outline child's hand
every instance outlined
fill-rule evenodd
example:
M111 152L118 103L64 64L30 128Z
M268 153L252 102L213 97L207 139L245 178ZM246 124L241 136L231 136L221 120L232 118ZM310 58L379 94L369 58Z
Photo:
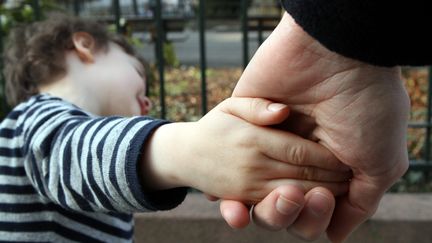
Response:
M169 188L179 186L190 186L220 198L239 200L250 203L258 202L279 185L296 183L303 186L307 189L320 185L328 188L336 195L345 193L347 189L346 181L351 177L351 172L341 165L339 161L326 149L320 145L290 133L251 124L244 120L252 121L256 124L271 125L281 122L288 116L288 107L262 99L250 98L230 98L220 104L199 121L194 123L176 123L163 126L156 131L146 155L150 156L146 161L153 161L147 169L156 173L161 179L159 184L153 184L160 188ZM149 177L146 183L152 183Z

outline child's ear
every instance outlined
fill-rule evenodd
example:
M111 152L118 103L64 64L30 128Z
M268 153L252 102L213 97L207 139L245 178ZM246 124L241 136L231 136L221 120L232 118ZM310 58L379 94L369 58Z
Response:
M94 56L94 51L95 41L93 37L89 33L85 32L77 32L73 34L72 38L75 50L80 59L84 62L93 62Z

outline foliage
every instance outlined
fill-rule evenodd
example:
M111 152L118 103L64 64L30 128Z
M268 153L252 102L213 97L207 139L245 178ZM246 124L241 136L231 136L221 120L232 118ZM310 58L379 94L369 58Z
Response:
M427 122L427 109L429 88L428 81L429 77L427 68L404 68L402 73L404 82L411 101L410 120L411 123L423 123ZM395 192L432 192L432 177L431 175L432 171L418 171L410 170L392 187L390 191ZM408 149L409 155L411 160L421 161L425 159L426 141L426 128L409 128L407 136Z
M45 18L47 13L51 11L65 11L56 4L54 0L40 0L39 12L36 10L35 1L31 0L17 0L13 1L8 1L11 3L0 5L1 25L2 33L7 34L11 27L15 26L18 23L28 23L36 21L36 20Z
M164 42L164 46L163 51L164 51L163 55L164 57L165 63L167 66L176 68L180 66L180 62L177 57L174 47L173 43L169 41L165 41L167 42Z
M409 95L411 100L410 121L412 123L423 123L427 121L427 114L428 92L428 70L425 68L405 68L403 71L403 79ZM425 138L426 130L417 128L410 128L408 134L408 149L410 153L410 159L420 159L424 157L425 145Z
M167 113L167 119L174 121L196 121L202 116L201 111L201 76L200 69L196 67L189 67L181 66L178 68L170 68L166 70L165 79L165 86L166 98L165 98ZM242 72L241 68L223 68L217 69L211 68L206 71L207 77L207 97L209 110L231 95L233 89ZM159 97L159 83L154 79L150 84L150 97L154 103L155 107L150 115L159 117L161 112Z
M46 18L46 14L51 11L65 11L56 4L54 0L40 0L38 8L37 9L35 5L35 1L31 0L15 0L0 4L0 55L3 49L4 37L7 36L11 28L12 28L18 24L25 23L30 23L38 20ZM3 74L1 71L0 78L0 120L7 114L10 109L6 104L5 100L4 87L4 81ZM0 70L2 70L2 64L3 60L1 60L0 65Z

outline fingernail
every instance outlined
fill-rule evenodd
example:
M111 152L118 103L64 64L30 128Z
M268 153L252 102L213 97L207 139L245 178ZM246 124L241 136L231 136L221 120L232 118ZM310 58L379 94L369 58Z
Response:
M270 111L274 112L279 111L287 107L287 105L279 103L270 103L272 104L268 105L267 109Z
M276 203L276 209L282 214L287 215L291 215L300 209L300 205L282 196L279 196Z
M329 204L330 199L328 197L321 193L315 193L313 194L312 194L309 200L310 209L313 214L318 217L320 217L326 214L330 211L331 207L330 202Z

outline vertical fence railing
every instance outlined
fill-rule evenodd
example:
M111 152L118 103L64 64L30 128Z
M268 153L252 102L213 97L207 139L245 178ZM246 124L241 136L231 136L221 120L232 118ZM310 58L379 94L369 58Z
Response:
M7 112L7 106L5 96L6 91L5 88L5 81L3 75L3 38L4 40L3 35L4 35L2 25L2 19L0 16L0 90L1 88L0 92L2 93L3 98L0 103L1 115L4 116L7 114L3 114Z
M263 25L262 21L258 21L258 27L257 25L258 31L258 43L259 47L264 41L263 32Z
M425 129L424 145L421 158L417 159L418 158L410 158L410 170L422 171L426 173L432 171L431 150L432 139L431 135L432 129L432 66L428 66L428 80L427 84L428 86L427 90L428 90L427 96L426 113L425 120L422 122L409 122L409 128L414 129Z
M432 67L429 67L428 80L428 90L429 90L428 94L427 113L426 122L427 128L426 126L425 151L425 161L429 161L430 159L430 154L431 136L431 132L432 104L432 97L431 93L432 85Z
M249 0L241 0L241 4L240 8L241 14L241 26L242 30L243 50L243 69L244 67L245 69L249 62L249 45L248 26L248 12L247 12Z
M427 100L426 115L424 122L413 122L409 124L409 128L414 129L425 129L425 135L423 151L422 157L419 159L410 159L410 170L414 170L423 171L428 173L432 171L431 150L432 139L431 135L432 131L432 65L428 69L428 81L427 83L428 87Z
M166 114L165 91L165 68L164 51L164 47L165 35L163 26L162 5L162 0L156 0L155 3L154 14L157 33L156 40L156 55L158 70L160 86L159 94L160 98L161 113L160 115L162 119L166 119Z
M75 16L79 16L79 14L81 6L81 0L74 0L73 4L73 8L74 12L73 10Z
M410 170L422 171L426 172L428 171L432 171L432 161L430 161L431 153L430 147L431 145L432 120L431 122L432 116L432 89L431 91L432 85L432 66L428 68L428 80L427 84L428 88L426 109L426 113L424 121L416 122L410 122L407 126L411 129L424 129L425 131L422 153L420 158L410 158Z
M138 8L138 4L137 0L132 0L133 7L133 11L136 16L139 14Z
M205 0L200 0L199 3L199 11L198 16L199 16L198 20L199 28L200 51L200 60L201 82L201 105L202 115L205 115L207 112L207 81L206 70L207 72L206 44L205 31L206 23L205 18L206 20L206 9Z
M33 7L35 15L35 19L38 20L40 20L42 17L41 11L40 2L39 0L34 0L33 3Z
M119 0L112 0L112 6L113 10L112 11L114 15L114 22L116 29L117 33L120 33L121 31L121 26L120 22L121 14L121 10Z

